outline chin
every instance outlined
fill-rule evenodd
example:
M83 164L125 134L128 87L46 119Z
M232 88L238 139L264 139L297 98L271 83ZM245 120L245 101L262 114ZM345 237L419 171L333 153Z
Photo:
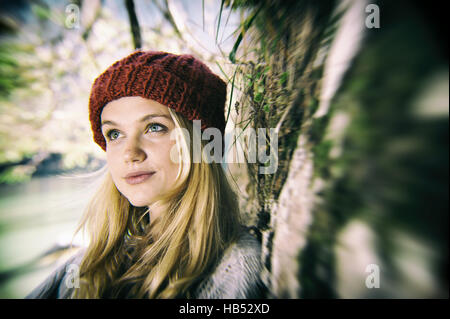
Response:
M151 201L147 200L139 199L128 197L127 198L128 200L131 204L132 205L136 207L148 207L151 203Z
M135 188L130 189L129 187L123 187L125 185L119 185L122 186L122 187L118 189L121 194L135 207L140 207L149 206L153 201L154 195L152 191L152 190L141 189Z
M121 192L122 194L130 203L132 205L135 207L140 207L149 206L152 202L151 197L153 196L144 196L144 194L140 194L137 192L132 192L129 191L125 192Z

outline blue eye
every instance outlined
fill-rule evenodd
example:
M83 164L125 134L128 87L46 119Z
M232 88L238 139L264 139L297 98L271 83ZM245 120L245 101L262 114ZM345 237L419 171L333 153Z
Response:
M114 140L118 138L119 138L120 134L119 131L113 129L113 130L108 131L107 136L109 140Z
M168 129L164 126L160 124L156 123L151 123L147 128L147 132L159 132L167 130Z

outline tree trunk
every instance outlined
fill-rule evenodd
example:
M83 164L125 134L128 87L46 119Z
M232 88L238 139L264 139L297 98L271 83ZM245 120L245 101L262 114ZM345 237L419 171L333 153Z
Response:
M289 298L442 297L448 294L447 266L448 262L447 213L448 209L448 92L439 83L448 83L448 62L441 55L442 49L431 34L432 30L422 19L423 12L415 5L402 2L377 1L375 10L364 1L289 1L283 2L256 1L244 8L250 10L230 59L235 62L239 81L235 82L243 93L235 107L236 121L241 128L275 128L278 138L277 146L271 138L262 150L277 160L277 171L272 174L261 174L261 162L246 164L246 177L237 182L246 183L242 208L247 214L248 222L258 229L263 242L264 279L269 289L268 297ZM428 88L447 101L433 107L426 98ZM245 141L246 156L250 158L251 138ZM427 275L417 276L405 263L416 265L416 272ZM374 13L378 7L381 24L377 27Z

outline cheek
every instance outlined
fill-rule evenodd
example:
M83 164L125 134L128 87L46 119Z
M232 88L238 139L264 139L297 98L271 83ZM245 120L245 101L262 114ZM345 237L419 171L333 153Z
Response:
M112 177L114 181L115 182L120 174L119 160L118 156L116 156L112 153L114 152L107 152L106 160L107 162L107 166Z
M159 161L163 164L168 180L173 181L177 175L178 171L179 164L175 161L172 160L173 154L176 148L175 143L171 144L169 144L163 148L165 149L159 154L163 155L161 157L161 161ZM172 151L172 156L171 154Z

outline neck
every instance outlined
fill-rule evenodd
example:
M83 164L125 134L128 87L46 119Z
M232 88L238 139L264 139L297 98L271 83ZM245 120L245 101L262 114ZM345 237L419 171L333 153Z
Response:
M168 205L163 205L156 203L149 206L149 212L150 222L151 224L159 218L163 216L165 211L167 211L168 207Z

